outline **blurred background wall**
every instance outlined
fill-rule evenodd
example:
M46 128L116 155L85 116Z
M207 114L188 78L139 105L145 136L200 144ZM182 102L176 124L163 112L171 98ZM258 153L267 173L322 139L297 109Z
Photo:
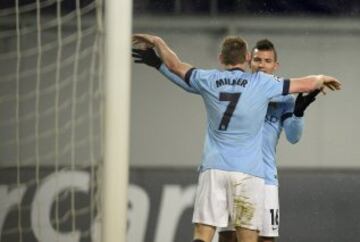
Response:
M289 144L282 134L278 147L277 160L279 167L281 219L280 241L351 241L359 237L360 225L358 204L360 200L357 192L360 180L359 145L358 137L360 130L357 126L360 116L360 112L357 106L360 101L357 92L360 86L358 79L360 72L359 50L360 38L359 3L354 1L206 1L173 1L134 1L134 32L143 32L158 35L164 39L182 60L201 68L221 68L217 60L220 41L227 35L239 35L245 38L251 48L256 41L262 38L267 38L274 42L278 52L280 67L276 74L285 77L293 77L324 73L335 76L343 83L343 91L318 97L305 114L305 129L301 141L295 145ZM144 176L132 175L133 182L140 180L144 183L152 183L145 176L145 170L168 174L176 179L184 178L184 171L195 176L186 178L196 184L195 167L200 163L206 124L206 115L201 98L182 90L168 81L154 69L144 65L132 64L131 154L130 161L134 171L141 170ZM191 233L185 232L187 227L191 231L190 221L192 209L187 208L179 219L179 224L174 235L161 234L162 238L177 241L192 239ZM157 240L159 231L148 229L146 235ZM150 219L155 215L159 228L163 214L156 216L156 210L149 213ZM184 195L189 187L186 183L181 186ZM175 197L172 204L177 204ZM170 222L167 229L172 229ZM170 185L175 182L169 179ZM161 194L166 197L166 191Z
M311 74L326 74L336 76L343 84L343 91L334 93L330 92L326 96L320 95L306 112L304 133L300 142L295 145L288 144L282 136L278 150L278 162L280 167L335 168L349 168L360 167L358 160L360 153L358 140L360 130L357 126L360 115L360 109L355 108L360 101L357 91L360 87L360 83L357 79L360 74L359 63L360 26L358 19L345 18L285 17L239 16L208 18L203 17L195 18L172 17L170 22L167 17L143 17L134 15L134 31L158 34L172 47L182 60L201 68L221 68L217 59L219 46L223 37L230 34L243 36L249 43L250 49L258 39L267 38L273 41L278 51L280 66L276 74L285 77L296 77ZM147 66L134 64L132 68L131 165L136 166L196 166L200 162L206 122L206 114L203 107L201 97L187 93L168 81L154 69Z
M357 0L333 1L314 1L194 0L134 0L133 31L151 33L161 36L177 52L181 59L198 67L209 68L221 68L217 60L220 41L227 35L241 35L248 41L250 48L260 38L267 38L274 42L278 52L280 67L276 75L290 77L322 73L337 76L343 83L343 91L319 97L306 112L304 133L301 142L292 146L282 136L278 148L278 163L280 168L281 242L290 241L345 242L356 241L360 236L359 184L360 180L360 154L358 121L360 117L358 92L360 71L360 4ZM102 102L101 77L102 61L100 57L93 61L94 43L97 31L93 12L85 10L82 19L82 37L78 36L75 17L62 25L62 36L66 45L62 47L60 98L63 105L56 106L54 100L55 71L60 64L56 62L57 50L57 25L53 4L57 1L46 1L42 23L49 27L42 34L43 48L42 65L38 66L39 53L37 47L36 14L21 16L21 31L31 31L21 39L22 52L20 64L21 79L20 86L16 87L16 68L17 62L15 21L2 12L0 24L0 204L0 241L19 241L21 233L26 241L55 241L49 236L38 233L40 226L45 231L53 231L55 227L54 198L47 194L61 195L60 215L66 215L55 232L57 236L77 231L82 236L71 241L94 241L93 205L88 204L96 182L93 161L102 161ZM200 162L206 125L205 111L200 97L187 93L168 81L153 68L132 64L130 164L128 231L129 241L192 241L191 214L197 179L196 168ZM44 207L42 197L50 208L45 215L46 224L41 224L34 210ZM64 14L74 16L75 0L62 0ZM54 169L54 143L57 139L62 151L56 157L60 171ZM56 136L54 130L54 116L57 112L61 128ZM13 8L14 0L2 0L0 8ZM76 189L76 205L70 205L69 191ZM93 0L81 0L81 6L96 6ZM22 0L19 5L35 4L35 0ZM99 80L90 90L89 83L95 79ZM20 122L15 119L15 112L19 112ZM20 140L16 139L16 129L20 132ZM17 100L16 93L20 89L21 98ZM77 60L79 71L73 71ZM80 40L82 48L75 48ZM89 105L95 108L89 113Z

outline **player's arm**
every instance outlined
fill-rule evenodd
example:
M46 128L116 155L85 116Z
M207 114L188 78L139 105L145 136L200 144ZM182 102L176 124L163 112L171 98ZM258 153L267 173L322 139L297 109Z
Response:
M283 126L285 131L286 137L289 142L293 144L297 143L301 138L302 136L304 125L304 119L301 117L297 117L295 116L291 113L289 113L290 116L283 121Z
M341 84L336 78L329 76L319 75L315 75L298 78L294 78L286 79L281 78L261 72L258 72L254 75L258 75L259 80L258 85L262 87L261 90L265 92L266 97L270 100L275 97L279 95L286 95L290 93L294 93L309 92L313 91L317 89L322 91L325 95L324 88L327 87L332 90L341 90Z
M293 144L298 142L301 138L303 132L304 122L303 116L305 111L310 104L316 100L316 96L319 94L320 90L316 90L304 96L302 93L298 94L298 95L295 101L295 106L292 102L287 105L288 108L282 118L283 122L283 125L286 135L288 141ZM292 112L290 112L292 107L294 107Z
M200 93L196 90L182 79L178 76L170 71L165 64L162 64L159 69L160 73L166 77L169 80L186 91L191 93L198 94Z
M164 76L169 80L186 91L188 92L197 94L198 93L195 89L190 86L183 80L178 76L173 73L163 64L161 59L160 58L156 53L153 48L148 48L144 50L142 49L132 49L132 55L135 59L134 62L137 63L142 63L155 68L156 69Z
M285 106L284 113L281 118L282 124L283 122L283 127L285 132L286 138L290 143L294 144L298 142L301 138L303 131L304 124L304 120L302 116L298 116L294 115L293 111L294 109L294 99L292 96L285 102Z
M317 89L324 89L322 88L327 87L331 90L340 90L341 88L341 83L335 78L330 76L322 75L309 75L311 76L307 76L298 78L291 78L290 81L289 89L289 93L300 93L305 92L307 93L313 91Z
M170 49L170 48L160 37L151 35L143 34L134 34L133 37L133 42L134 44L139 43L145 43L150 47L154 46L156 50L165 65L174 73L180 77L180 78L185 79L185 76L188 71L193 68L192 66L188 64L181 61L178 57L175 52Z
M309 107L310 104L316 100L316 96L322 91L320 90L315 90L304 96L303 93L299 93L295 101L294 111L293 112L296 117L303 117L304 115L305 110Z

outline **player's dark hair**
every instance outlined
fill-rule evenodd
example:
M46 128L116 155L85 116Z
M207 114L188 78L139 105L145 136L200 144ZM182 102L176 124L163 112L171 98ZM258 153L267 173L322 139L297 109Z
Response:
M273 43L269 40L267 39L264 39L257 41L255 45L252 50L252 55L255 49L256 49L260 51L273 51L274 55L274 58L276 62L277 60L277 53Z
M240 37L233 36L229 36L224 39L221 46L221 50L222 60L224 65L232 65L241 64L245 62L246 61L247 45L246 41Z

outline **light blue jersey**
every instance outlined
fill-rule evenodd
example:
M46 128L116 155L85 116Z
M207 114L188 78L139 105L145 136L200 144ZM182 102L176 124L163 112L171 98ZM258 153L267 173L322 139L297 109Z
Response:
M291 95L278 96L271 99L271 102L268 107L263 129L263 140L262 149L265 168L265 184L278 185L276 163L276 147L283 127L285 130L286 136L289 142L294 143L298 142L301 136L303 128L303 118L299 118L292 115L292 113L294 106L294 97ZM159 70L164 76L177 85L187 91L192 93L199 94L199 92L184 82L180 77L173 73L163 64L162 64Z
M276 162L276 148L281 132L284 127L287 140L291 143L295 143L299 141L301 137L303 129L303 118L300 118L293 115L294 103L294 97L291 95L277 97L270 102L268 108L263 129L263 144L262 148L264 157L265 169L265 183L271 185L278 185Z
M208 125L205 140L204 148L200 170L212 169L216 169L228 171L237 171L260 177L265 177L262 149L262 129L268 105L271 98L281 94L288 94L289 88L289 81L280 80L272 75L269 75L262 72L250 73L245 72L240 69L235 69L223 71L215 70L206 70L193 68L186 73L185 80L189 86L194 88L202 97L207 111Z
M165 64L161 64L159 70L164 76L175 84L188 92L196 94L199 94L199 92L192 87L187 84L184 80L175 74L170 71Z

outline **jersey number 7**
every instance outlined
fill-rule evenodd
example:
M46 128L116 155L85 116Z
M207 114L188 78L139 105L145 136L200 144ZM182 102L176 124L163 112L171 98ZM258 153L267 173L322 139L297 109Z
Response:
M241 93L234 93L220 92L219 99L221 101L228 101L230 102L227 107L224 113L220 124L218 129L222 131L226 131L228 127L228 125L235 109L240 97Z

